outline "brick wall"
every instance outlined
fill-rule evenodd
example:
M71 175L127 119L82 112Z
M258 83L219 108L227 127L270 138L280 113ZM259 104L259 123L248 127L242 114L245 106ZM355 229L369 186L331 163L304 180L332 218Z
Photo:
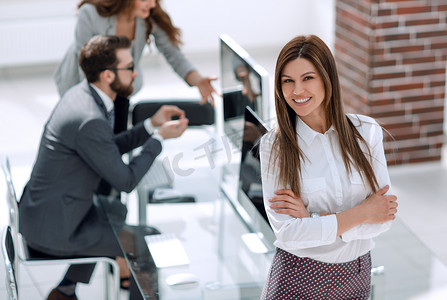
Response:
M442 0L336 0L336 29L335 54L347 111L365 114L373 117L388 130L392 137L385 135L385 149L389 165L440 160L443 141L443 124L446 77L447 33L447 0Z

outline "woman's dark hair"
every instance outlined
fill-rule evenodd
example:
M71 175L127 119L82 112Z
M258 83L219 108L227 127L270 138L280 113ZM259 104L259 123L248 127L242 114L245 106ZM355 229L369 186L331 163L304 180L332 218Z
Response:
M315 35L297 36L285 45L278 56L275 72L275 102L278 125L270 158L274 165L279 164L279 174L278 183L284 186L289 185L295 195L300 195L301 165L305 157L298 144L296 130L296 113L287 103L283 95L281 78L284 67L290 62L298 58L304 58L314 65L322 79L325 90L325 96L322 105L325 111L326 125L334 127L339 137L339 144L344 164L348 173L352 173L352 166L356 169L374 193L379 187L372 167L370 150L366 142L345 113L342 102L340 85L334 57L325 43ZM364 145L367 153L363 152L360 143Z
M109 68L115 68L119 62L116 53L116 49L129 49L131 46L131 40L124 36L108 36L98 35L93 37L87 42L84 45L80 51L79 58L79 65L85 74L87 81L91 83L99 80L99 74L103 71Z
M150 43L150 36L152 32L154 22L164 31L168 34L170 40L174 45L179 46L181 43L181 30L174 26L169 16L162 8L160 4L161 0L156 0L156 6L152 8L149 17L145 19L146 23L146 39L147 43ZM118 14L119 13L126 13L131 11L134 6L135 0L82 0L78 5L79 9L84 3L89 3L95 6L99 15L103 17L110 17Z

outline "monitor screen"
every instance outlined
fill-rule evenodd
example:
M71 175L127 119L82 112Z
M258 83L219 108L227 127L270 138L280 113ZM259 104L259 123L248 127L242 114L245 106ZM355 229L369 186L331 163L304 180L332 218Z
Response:
M262 243L265 247L264 252L275 250L273 244L275 237L268 221L264 206L262 188L259 146L259 140L268 130L264 123L256 113L247 105L244 111L242 139L241 140L242 148L239 166L238 183L226 190L235 191L232 193L225 193L236 211L247 227Z
M264 120L268 115L267 111L268 103L268 74L266 70L251 58L251 56L237 43L227 35L220 35L220 49L221 77L223 104L223 125L225 134L237 149L241 150L241 135L243 128L244 110L247 105Z
M259 139L268 131L262 121L252 109L248 105L245 110L245 117L244 128L242 138L242 144L241 159L239 177L239 189L244 193L239 195L238 201L242 203L243 202L242 195L249 199L261 216L268 222L264 206L261 181L261 173L259 147Z

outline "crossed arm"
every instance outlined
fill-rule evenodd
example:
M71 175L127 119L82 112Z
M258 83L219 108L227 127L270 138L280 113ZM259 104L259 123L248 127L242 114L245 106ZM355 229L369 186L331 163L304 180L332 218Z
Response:
M336 214L337 222L337 236L341 235L350 229L356 226L364 223L373 224L383 223L394 220L398 205L396 196L392 195L384 195L389 189L388 184L364 200L358 205L343 211ZM268 200L271 204L270 206L276 213L289 215L295 218L306 218L310 217L310 213L303 204L301 197L297 196L289 189L283 189L275 191L275 196Z

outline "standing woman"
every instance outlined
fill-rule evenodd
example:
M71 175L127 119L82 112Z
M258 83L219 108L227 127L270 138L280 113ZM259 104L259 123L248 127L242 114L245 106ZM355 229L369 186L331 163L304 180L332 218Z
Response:
M391 195L390 183L382 140L382 128L371 117L344 113L338 76L334 58L329 49L319 37L311 36L297 36L284 46L278 57L275 74L275 102L278 126L262 138L260 147L264 203L269 220L277 239L275 243L276 251L261 299L368 299L370 291L370 277L371 265L370 250L375 246L372 238L389 229L397 211L396 196Z
M82 0L78 5L79 12L75 32L75 41L68 49L55 74L55 80L60 95L64 94L67 90L82 80L84 76L78 65L78 55L85 42L95 35L125 35L133 42L132 53L136 70L140 75L134 80L134 94L141 89L143 81L139 64L145 45L150 43L152 35L158 48L163 54L176 73L186 81L189 85L198 87L202 97L201 104L209 101L213 104L212 93L216 93L210 82L217 78L202 77L189 61L184 56L179 47L181 43L180 36L180 29L173 25L169 16L160 5L160 0ZM129 100L125 98L117 98L115 102L115 133L123 131L127 128L127 120L129 105Z

